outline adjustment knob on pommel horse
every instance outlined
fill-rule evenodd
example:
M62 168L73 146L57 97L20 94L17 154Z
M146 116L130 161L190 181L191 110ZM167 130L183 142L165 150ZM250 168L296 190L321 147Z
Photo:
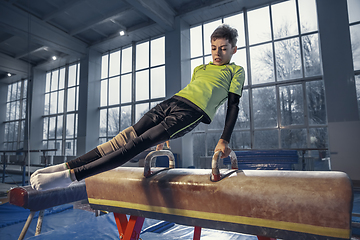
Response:
M189 226L195 226L194 239L200 239L201 228L208 228L257 235L259 240L268 239L314 239L318 240L351 239L351 216L353 195L351 182L346 173L333 171L289 171L267 170L237 170L237 157L233 151L230 156L233 169L219 169L220 152L215 153L212 160L212 169L200 169L174 168L174 159L170 151L159 151L149 153L145 162L145 168L127 167L120 167L85 179L88 198L91 208L113 212L119 229L120 238L124 240L139 239L144 218L157 219ZM152 159L163 154L169 157L169 168L150 168ZM130 215L129 221L125 215Z

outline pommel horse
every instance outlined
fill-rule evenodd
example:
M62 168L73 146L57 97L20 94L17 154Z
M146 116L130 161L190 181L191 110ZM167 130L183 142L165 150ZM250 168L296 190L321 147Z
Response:
M208 228L256 235L259 240L282 239L325 239L329 240L338 239L351 239L351 217L353 193L351 181L345 173L332 171L286 171L264 170L238 170L236 156L232 151L231 158L232 170L218 170L220 152L215 153L212 160L212 170L202 169L174 169L172 152L165 150L149 153L145 160L145 169L121 167L86 179L86 188L89 202L92 208L100 210L106 210L114 213L119 232L120 240L134 240L139 238L144 218L157 219L195 227L193 239L200 240L201 228ZM163 154L169 157L169 168L155 169L150 169L152 158ZM126 214L131 215L128 221Z
M323 172L307 171L243 170L238 170L236 155L231 153L231 170L219 170L220 152L215 153L212 160L212 170L202 169L174 169L174 157L168 149L155 152L151 152L146 158L144 171L140 168L130 168L122 167L90 177L86 181L68 187L42 191L33 190L30 186L20 187L10 190L8 197L10 203L31 210L29 217L18 239L23 239L27 229L36 211L41 211L39 216L36 234L41 232L42 211L47 208L88 198L90 204L94 209L114 212L115 219L118 227L120 239L125 240L132 240L139 239L140 232L145 218L159 219L195 227L193 239L200 240L201 228L209 228L255 235L261 240L267 240L276 238L287 239L312 239L316 240L351 239L351 216L353 195L351 181L345 173L330 171ZM161 155L169 156L169 168L151 168L152 159ZM126 214L131 215L128 221Z

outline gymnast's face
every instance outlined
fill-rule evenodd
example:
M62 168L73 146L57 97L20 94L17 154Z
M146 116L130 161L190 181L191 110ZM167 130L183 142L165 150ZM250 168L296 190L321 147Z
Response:
M215 40L211 40L211 44L213 64L216 65L222 65L227 64L230 62L232 55L236 53L237 49L237 47L236 46L232 47L228 40L223 38L219 38Z

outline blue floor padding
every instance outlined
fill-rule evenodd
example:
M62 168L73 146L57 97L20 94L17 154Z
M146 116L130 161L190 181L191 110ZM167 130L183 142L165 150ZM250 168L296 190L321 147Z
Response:
M42 228L42 233L55 230L57 229L61 229L68 225L73 225L77 223L82 221L86 221L91 218L95 218L95 214L87 211L77 209L73 209L73 205L67 204L51 208L46 210L44 216ZM12 240L13 239L18 239L18 238L27 219L30 211L26 209L20 208L7 203L7 204L0 205L0 221L2 225L0 228L0 239ZM36 216L32 221L28 230L25 236L26 239L35 235L38 212Z
M0 223L0 228L11 225L21 222L26 221L30 213L30 209L25 209L21 207L16 206L9 203L5 203L5 204L0 205L0 216L1 214ZM45 210L44 215L45 216L52 214L58 213L73 208L73 206L69 204L65 204L65 205L58 206L51 208ZM35 218L37 218L39 214L39 212L35 213Z
M355 213L360 214L360 192L355 192L354 194L354 198L353 211L351 212ZM360 236L360 228L353 228L352 231L352 235L356 236ZM360 217L355 217L353 216L352 218L352 222L360 223Z

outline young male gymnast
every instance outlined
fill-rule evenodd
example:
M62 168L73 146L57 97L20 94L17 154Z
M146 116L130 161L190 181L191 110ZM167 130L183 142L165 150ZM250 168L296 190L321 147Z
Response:
M212 121L218 107L228 100L228 105L223 133L216 146L215 151L221 150L223 157L227 157L231 151L228 145L237 117L239 109L238 105L242 92L245 76L244 69L230 62L231 58L236 52L237 30L224 24L218 27L212 34L210 39L211 43L212 62L208 64L199 66L194 69L191 81L188 85L173 96L159 104L147 112L137 123L121 132L111 140L98 146L85 154L69 162L37 170L30 178L31 185L36 191L68 186L74 181L79 181L86 178L120 166L148 148L162 143L168 140L180 137L194 129L201 122L208 124Z

